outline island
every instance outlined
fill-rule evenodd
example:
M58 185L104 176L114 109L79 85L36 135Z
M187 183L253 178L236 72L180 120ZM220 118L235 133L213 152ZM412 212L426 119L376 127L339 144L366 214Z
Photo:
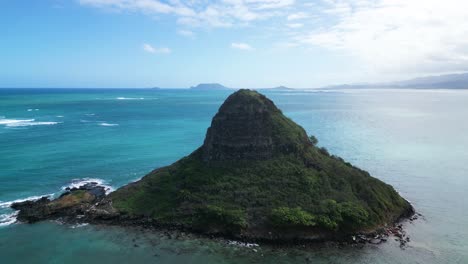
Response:
M325 148L318 147L315 136L308 136L303 128L284 115L271 100L256 91L241 89L228 97L213 118L202 146L189 155L168 166L156 169L137 181L122 187L107 195L102 187L92 183L69 190L54 200L44 197L38 200L12 204L13 208L19 210L18 220L29 223L59 218L66 222L142 226L152 228L165 228L188 231L193 233L255 241L355 241L359 239L372 240L393 228L395 223L414 214L414 209L394 188L338 157L330 154ZM365 238L365 234L371 234L370 238Z
M198 86L193 86L189 88L192 90L206 91L213 90L231 90L231 89L222 85L218 83L204 83L200 84L196 85Z

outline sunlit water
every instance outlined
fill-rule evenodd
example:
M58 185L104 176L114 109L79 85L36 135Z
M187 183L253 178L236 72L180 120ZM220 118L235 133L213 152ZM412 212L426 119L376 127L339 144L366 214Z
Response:
M13 201L46 194L57 195L65 187L87 179L94 179L115 188L138 179L154 168L169 164L188 154L201 144L212 117L229 92L225 91L213 92L150 90L4 90L0 91L0 263L468 263L468 91L422 91L408 90L325 92L267 92L268 96L290 117L319 139L319 144L395 187L424 217L405 227L412 240L404 251L395 240L376 246L369 245L362 248L336 248L327 246L304 249L300 247L281 249L265 245L249 248L207 239L186 239L170 237L160 233L114 227L91 226L72 226L49 222L30 225L14 223L14 212L6 207Z

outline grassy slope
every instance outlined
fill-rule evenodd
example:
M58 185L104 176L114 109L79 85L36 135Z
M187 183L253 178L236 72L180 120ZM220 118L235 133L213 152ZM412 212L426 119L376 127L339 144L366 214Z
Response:
M199 151L169 166L154 171L138 182L122 188L110 195L117 209L128 214L149 216L163 223L184 225L200 229L210 229L227 233L237 233L245 229L269 226L275 230L290 226L310 226L320 229L341 232L350 232L371 227L392 221L406 210L410 206L392 187L370 176L365 172L346 164L338 159L323 154L317 149L312 149L307 160L313 160L314 167L307 167L304 162L293 156L283 156L270 160L262 161L207 164L201 161ZM301 217L301 212L312 218L309 224L293 220Z

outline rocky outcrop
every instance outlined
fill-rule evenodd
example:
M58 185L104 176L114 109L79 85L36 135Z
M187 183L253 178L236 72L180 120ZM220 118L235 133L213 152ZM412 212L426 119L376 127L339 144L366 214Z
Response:
M208 131L202 148L203 154L203 159L207 161L260 160L268 159L278 154L285 154L298 152L299 150L311 145L306 133L302 128L294 124L291 120L284 116L274 103L263 95L253 91L242 89L228 97L214 117Z
M63 193L58 199L51 200L47 197L43 197L37 200L14 203L10 206L14 209L19 211L17 218L19 221L31 223L48 219L63 218L69 218L73 219L85 217L87 219L109 218L117 216L117 211L110 206L106 206L110 202L105 200L106 195L105 191L105 187L101 186L94 182L91 182L77 188L67 188L65 193Z

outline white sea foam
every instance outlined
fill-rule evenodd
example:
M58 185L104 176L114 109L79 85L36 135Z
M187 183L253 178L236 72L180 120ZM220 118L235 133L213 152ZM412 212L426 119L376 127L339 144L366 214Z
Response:
M4 118L0 119L0 125L6 125L18 123L28 122L32 122L35 120L33 119L2 119Z
M101 126L117 126L120 124L116 124L103 122L98 124Z
M106 194L108 194L113 191L114 191L114 188L111 186L106 184L106 181L102 179L94 178L84 178L80 179L72 179L71 183L67 185L63 186L62 185L62 190L66 190L68 188L72 189L73 188L78 188L85 185L86 184L95 182L93 183L95 183L100 186L102 186L105 188Z
M20 211L15 211L13 212L8 214L4 214L0 215L0 227L7 226L12 224L16 222L17 220L17 216L19 212Z
M76 224L69 227L73 229L83 227L89 225L88 223L80 223L82 224Z
M228 241L229 246L230 245L249 248L259 247L259 244L254 243L250 243L238 241Z
M55 125L61 123L59 122L19 122L21 123L16 123L5 125L8 127L22 127L29 126L46 125Z
M57 117L62 118L65 116L59 115L55 116Z
M94 116L96 114L92 113L88 113L90 114L84 114L87 116Z
M47 125L55 125L61 123L59 122L43 122L35 121L35 119L0 119L0 125L4 125L7 127L21 127L28 126Z
M146 99L142 97L138 98L124 97L118 97L115 99L120 100L143 100Z
M53 194L44 194L46 195L34 196L29 197L25 198L22 198L10 201L8 201L4 202L0 201L0 208L6 208L10 207L13 203L22 202L30 200L37 200L43 197L49 197L55 195Z

